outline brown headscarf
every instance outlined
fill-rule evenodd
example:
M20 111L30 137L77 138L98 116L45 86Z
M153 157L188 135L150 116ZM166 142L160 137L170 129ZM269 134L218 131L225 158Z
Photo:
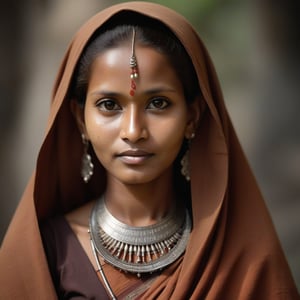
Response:
M101 194L105 186L105 175L101 166L97 166L97 181L84 185L80 176L80 163L82 147L79 133L69 107L68 91L74 68L85 45L95 30L116 13L127 10L134 11L161 21L175 33L190 56L199 79L199 84L207 107L203 116L191 149L191 185L193 220L193 228L185 255L175 265L163 272L153 284L144 299L298 299L299 297L270 218L254 178L246 161L226 110L215 71L206 49L194 30L184 18L168 8L155 4L139 2L132 2L113 6L101 12L89 20L79 31L72 42L65 56L56 81L46 137L39 154L36 170L29 183L11 223L1 249L0 284L0 299L57 299L49 273L38 226L40 221L57 213L64 213L84 203L89 198Z

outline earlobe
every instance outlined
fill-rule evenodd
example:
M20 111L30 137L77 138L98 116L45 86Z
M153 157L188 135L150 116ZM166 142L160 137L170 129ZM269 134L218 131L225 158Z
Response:
M185 138L188 140L192 139L194 137L196 129L194 128L196 128L193 123L192 124L191 122L187 125L185 133Z
M197 129L198 125L200 121L200 117L202 113L201 110L200 105L200 101L201 101L200 97L197 97L193 102L189 104L189 117L186 129L185 137L188 139L190 139L192 135L194 135Z
M201 104L203 103L203 98L202 100L200 96L197 96L195 100L191 103L191 111L192 117L194 121L196 127L197 127L200 121L201 116L203 111L202 112L203 108Z
M86 129L84 118L84 108L79 105L76 100L71 100L70 103L70 108L75 119L79 130L81 134L84 134L86 138L88 138L87 134Z

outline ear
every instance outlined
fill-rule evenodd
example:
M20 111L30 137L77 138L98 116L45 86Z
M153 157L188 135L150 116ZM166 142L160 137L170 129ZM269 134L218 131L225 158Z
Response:
M70 106L72 113L75 118L78 128L81 134L84 134L87 139L89 139L87 134L84 117L84 107L83 107L75 100L71 100L70 102Z
M200 101L201 101L200 96L197 96L194 100L194 101L188 104L188 120L185 133L185 137L188 139L192 138L191 137L195 132L198 126L200 119L201 114Z

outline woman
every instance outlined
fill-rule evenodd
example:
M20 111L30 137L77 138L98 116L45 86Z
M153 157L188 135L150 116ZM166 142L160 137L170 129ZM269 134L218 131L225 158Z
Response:
M65 57L55 84L47 135L40 151L36 171L28 185L5 239L1 251L1 296L5 299L54 299L58 298L97 299L115 298L172 299L298 299L298 294L265 206L237 139L228 116L213 66L205 48L192 28L181 16L162 6L150 3L132 2L111 7L96 15L83 26L74 39Z

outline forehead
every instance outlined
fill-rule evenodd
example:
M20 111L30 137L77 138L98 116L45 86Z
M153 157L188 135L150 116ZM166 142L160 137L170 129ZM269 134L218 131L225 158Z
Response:
M130 76L131 70L130 63L131 51L132 51L130 43L127 43L117 47L109 49L99 54L92 65L90 77L89 86L96 84L121 86L126 84L127 89L130 82ZM166 56L160 53L152 47L147 47L136 44L135 49L135 53L137 61L139 76L137 83L140 88L150 85L166 84L175 88L181 89L181 84L176 72Z

